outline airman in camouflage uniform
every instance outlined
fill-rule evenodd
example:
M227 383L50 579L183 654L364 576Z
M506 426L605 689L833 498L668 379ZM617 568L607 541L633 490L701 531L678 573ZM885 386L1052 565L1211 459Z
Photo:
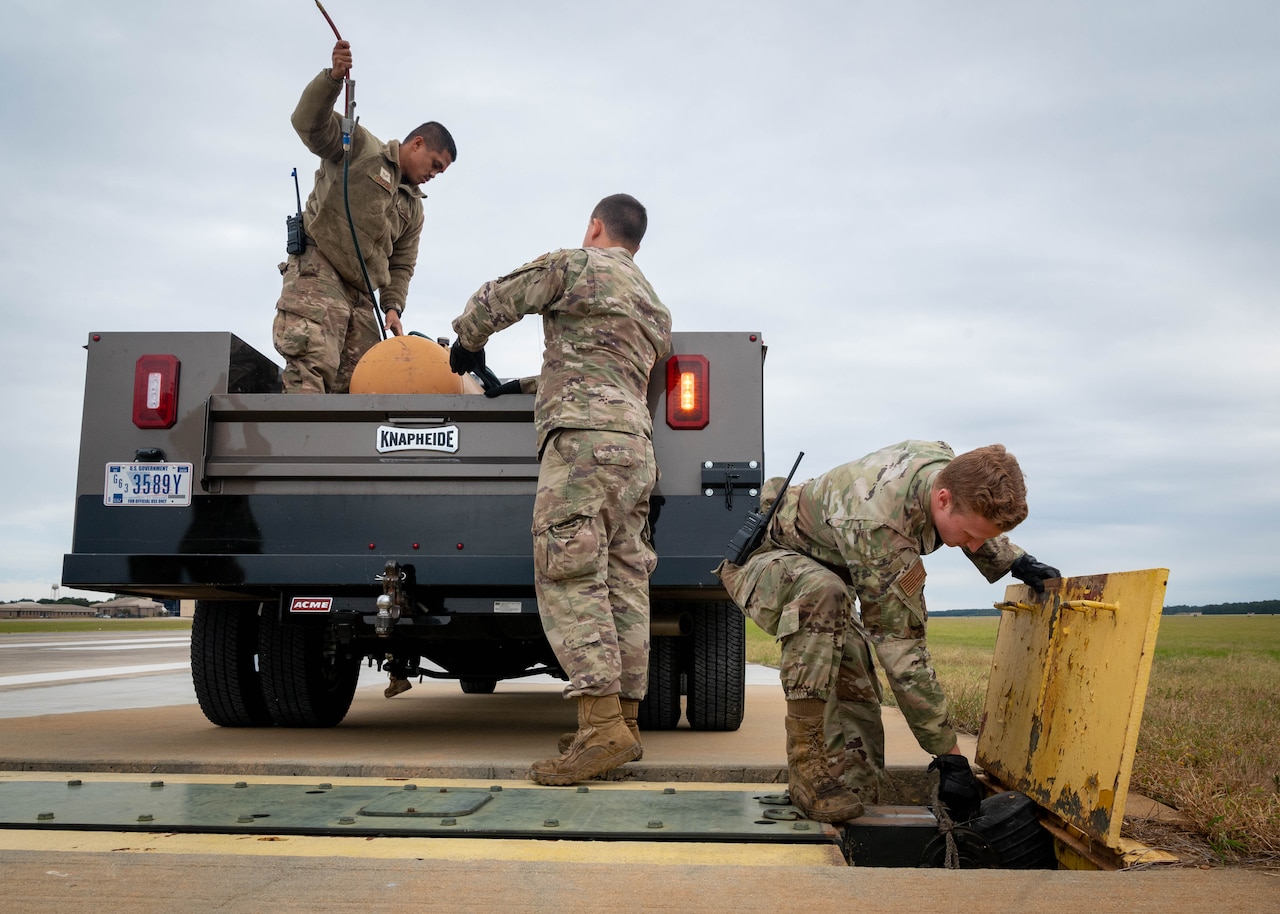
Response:
M282 378L285 392L346 393L355 364L380 338L347 215L347 200L370 282L379 291L386 329L399 336L408 285L414 271L424 218L420 185L446 170L456 158L456 145L447 130L435 121L422 124L403 141L383 142L363 127L355 126L351 135L351 153L345 182L341 119L333 108L352 63L349 42L339 41L332 52L332 68L321 71L306 87L291 120L302 142L321 160L303 216L306 248L278 266L284 279L273 328L273 343L287 363Z
M880 712L881 695L872 653L882 666L904 716L921 747L937 756L960 753L926 644L925 571L921 557L946 545L959 546L990 582L1030 564L1058 575L1002 536L1026 517L1025 488L1016 460L997 444L957 457L943 442L905 441L788 488L760 547L740 567L726 561L716 570L733 599L763 629L781 640L781 678L788 703L788 753L792 800L812 817L837 822L862 814L862 799L876 803L884 764L884 740ZM769 479L762 492L762 508L773 502L783 480ZM833 779L827 755L836 754L844 783Z
M652 447L652 421L646 398L650 372L670 352L671 316L633 260L646 226L645 208L631 196L619 194L601 200L592 214L582 248L554 251L477 290L452 326L458 335L450 360L458 372L483 364L483 347L492 334L530 314L542 315L545 347L537 385L534 418L541 464L533 518L535 581L541 619L550 645L570 680L565 695L578 701L578 729L561 756L534 763L530 777L543 784L567 784L589 778L640 756L641 748L634 718L647 689L649 618L648 580L657 564L648 529L649 497L659 474ZM507 391L527 390L529 385L508 381Z

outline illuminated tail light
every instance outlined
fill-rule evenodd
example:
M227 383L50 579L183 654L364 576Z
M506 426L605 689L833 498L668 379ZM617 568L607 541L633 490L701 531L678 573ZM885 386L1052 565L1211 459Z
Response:
M168 429L176 423L179 366L179 360L173 355L143 355L136 361L133 403L133 423L140 429Z
M674 429L702 429L709 424L709 362L703 355L675 355L667 361L667 402L666 417L668 425Z

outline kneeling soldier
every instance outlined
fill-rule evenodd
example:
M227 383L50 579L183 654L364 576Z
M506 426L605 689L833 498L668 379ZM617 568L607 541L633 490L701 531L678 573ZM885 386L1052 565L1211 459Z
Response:
M1016 459L998 444L957 455L943 442L905 441L786 489L762 543L740 566L725 560L716 571L732 598L761 628L781 640L781 678L787 701L786 734L791 801L810 819L839 823L863 814L863 801L876 803L885 760L880 692L871 652L879 659L905 719L920 746L934 755L942 776L941 798L958 822L975 816L983 794L960 750L926 645L925 570L921 557L944 546L959 546L991 583L1008 572L1043 592L1043 580L1060 577L1058 570L1037 561L1002 535L1027 517L1024 480ZM775 498L783 480L770 479L762 492L762 510ZM824 726L824 715L833 696L831 727ZM834 748L843 756L833 767L827 754Z

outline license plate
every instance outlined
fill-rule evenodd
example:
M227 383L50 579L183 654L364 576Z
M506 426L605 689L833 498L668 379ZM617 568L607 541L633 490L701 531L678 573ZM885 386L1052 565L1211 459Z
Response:
M191 505L192 483L192 463L108 463L106 467L104 494L104 504L108 506L187 506Z

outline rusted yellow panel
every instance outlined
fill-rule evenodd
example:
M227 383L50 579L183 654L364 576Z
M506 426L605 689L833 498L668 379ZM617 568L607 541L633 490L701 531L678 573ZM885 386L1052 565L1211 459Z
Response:
M1024 792L1065 821L1114 850L1121 847L1120 830L1168 574L1167 568L1070 578L1048 584L1042 597L1023 584L1008 586L1002 613L977 750L977 763L1005 786Z

